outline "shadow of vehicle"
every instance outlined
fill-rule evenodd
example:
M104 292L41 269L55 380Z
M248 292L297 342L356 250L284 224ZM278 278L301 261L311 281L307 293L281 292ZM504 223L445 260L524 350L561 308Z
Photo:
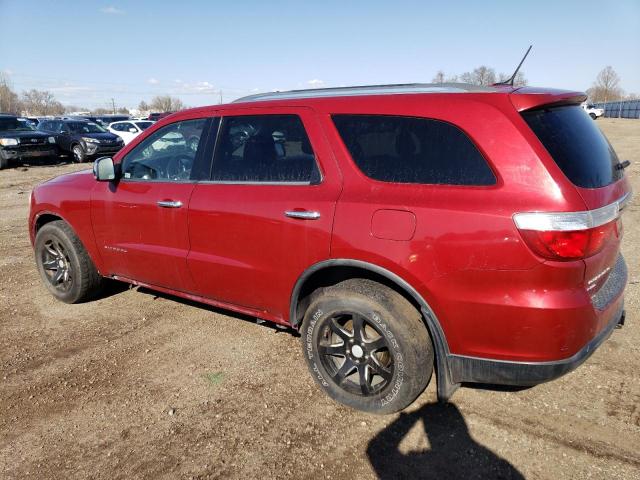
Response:
M523 475L511 464L471 438L464 418L455 405L435 403L426 405L413 413L400 413L399 417L370 441L367 450L368 458L378 477L384 480L395 479L524 479ZM425 438L420 443L428 442L430 448L404 453L400 452L400 444L416 424L421 426L420 436L424 432Z

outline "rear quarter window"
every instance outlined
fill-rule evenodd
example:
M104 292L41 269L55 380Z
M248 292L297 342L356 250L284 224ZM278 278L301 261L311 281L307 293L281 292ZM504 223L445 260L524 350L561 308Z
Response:
M496 184L496 178L481 153L465 133L454 125L438 120L412 117L375 115L340 115L331 116L344 143L357 166L366 176L379 181L398 183L485 186Z
M620 162L613 148L604 135L584 110L577 106L561 106L542 108L523 112L522 116L564 174L574 185L584 188L597 188L604 187L622 178L623 172L618 166Z

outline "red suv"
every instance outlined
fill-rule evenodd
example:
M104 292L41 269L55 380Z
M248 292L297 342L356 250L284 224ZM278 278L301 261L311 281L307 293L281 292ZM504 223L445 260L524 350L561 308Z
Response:
M300 332L305 359L316 382L334 399L355 408L378 413L396 412L413 402L425 388L436 368L438 397L444 401L464 382L529 386L554 379L578 366L624 321L623 296L627 273L619 252L622 233L620 215L631 195L623 163L580 105L586 99L583 93L531 88L421 85L417 84L285 92L245 97L232 104L185 110L157 122L113 157L96 160L93 173L86 171L61 176L37 186L32 193L29 226L39 272L52 295L65 302L81 302L94 296L105 276L294 327Z

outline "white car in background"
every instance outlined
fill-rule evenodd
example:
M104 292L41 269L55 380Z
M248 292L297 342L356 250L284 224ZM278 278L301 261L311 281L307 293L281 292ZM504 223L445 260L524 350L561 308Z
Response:
M604 115L604 109L602 108L598 108L591 104L583 103L581 106L590 117L594 120Z
M156 122L145 120L129 120L127 121L121 121L110 123L108 129L111 133L115 134L122 138L125 144L127 144L146 129Z

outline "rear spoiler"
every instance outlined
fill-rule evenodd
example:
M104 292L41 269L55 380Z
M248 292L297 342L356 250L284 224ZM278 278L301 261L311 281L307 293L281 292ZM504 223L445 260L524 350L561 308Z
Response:
M578 105L582 103L587 99L587 95L582 92L552 89L547 89L528 87L523 87L515 90L509 95L512 103L518 112L529 110L544 106L571 105Z

